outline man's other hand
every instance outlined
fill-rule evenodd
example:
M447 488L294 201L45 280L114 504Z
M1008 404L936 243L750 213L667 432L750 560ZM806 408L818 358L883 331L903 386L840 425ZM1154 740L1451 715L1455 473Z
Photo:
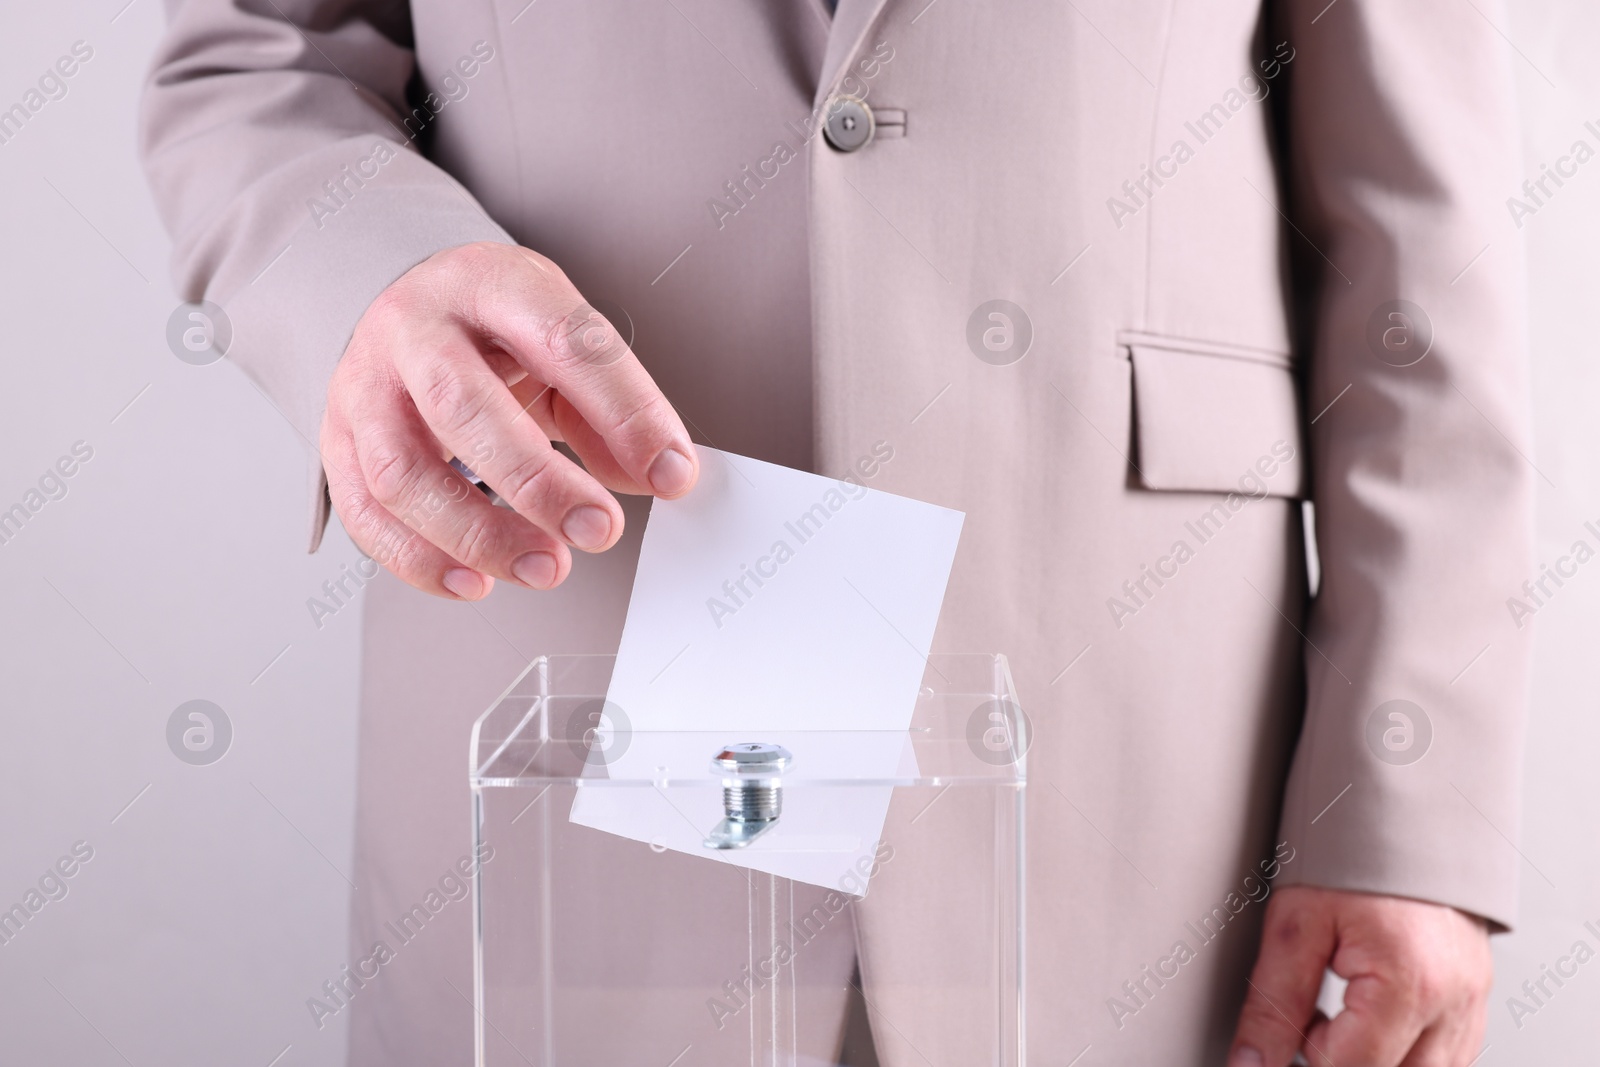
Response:
M1312 1067L1467 1067L1478 1057L1486 1022L1486 1005L1492 984L1492 963L1486 923L1447 906L1397 897L1293 885L1274 894L1268 905L1261 947L1228 1063L1229 1067L1287 1067L1299 1051ZM1326 967L1348 981L1343 1011L1330 1021L1315 1008Z

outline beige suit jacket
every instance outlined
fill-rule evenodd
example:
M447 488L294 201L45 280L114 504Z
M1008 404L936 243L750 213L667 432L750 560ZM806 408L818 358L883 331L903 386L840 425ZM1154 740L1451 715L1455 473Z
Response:
M142 142L186 297L210 296L232 317L236 358L308 444L316 441L326 384L361 311L387 284L434 251L473 240L515 240L553 257L601 309L626 319L641 357L700 441L839 476L884 441L894 453L871 484L968 513L937 647L1009 653L1036 732L1028 793L1030 1061L1147 1064L1218 1063L1253 953L1260 903L1229 904L1262 859L1288 851L1277 884L1308 883L1442 901L1508 925L1515 915L1517 795L1528 647L1505 609L1531 571L1531 486L1519 251L1499 204L1519 180L1507 50L1492 26L1499 7L1413 0L1095 0L997 5L957 0L773 0L760 4L538 0L169 0L173 26L152 70ZM368 588L356 946L465 850L465 726L528 654L614 647L643 511L630 508L631 536L607 559L581 559L568 586L546 597L503 588L484 607L438 603L383 579ZM884 1063L980 1063L955 1013L906 995L918 968L939 965L941 923L916 886L936 870L890 869L860 914L857 946ZM463 1057L472 1015L438 980L466 988L464 924L352 1004L358 1062L443 1062ZM814 132L838 92L865 97L879 128L859 151L839 152ZM1232 923L1166 986L1128 986L1220 905ZM1304 500L1313 499L1321 592L1309 596ZM308 483L314 548L327 514L316 456Z

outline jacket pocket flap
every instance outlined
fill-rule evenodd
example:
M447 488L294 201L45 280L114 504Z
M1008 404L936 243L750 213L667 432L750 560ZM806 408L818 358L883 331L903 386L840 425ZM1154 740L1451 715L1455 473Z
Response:
M1295 377L1287 357L1276 353L1146 336L1124 336L1133 371L1138 478L1145 488L1156 490L1230 492L1298 498L1306 494L1306 476Z

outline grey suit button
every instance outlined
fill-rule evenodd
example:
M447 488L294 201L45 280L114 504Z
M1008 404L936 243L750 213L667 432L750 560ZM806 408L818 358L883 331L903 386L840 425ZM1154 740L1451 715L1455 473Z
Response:
M826 139L835 149L845 152L852 152L866 145L872 138L875 127L872 113L864 101L853 96L841 95L833 98L829 103L824 133Z

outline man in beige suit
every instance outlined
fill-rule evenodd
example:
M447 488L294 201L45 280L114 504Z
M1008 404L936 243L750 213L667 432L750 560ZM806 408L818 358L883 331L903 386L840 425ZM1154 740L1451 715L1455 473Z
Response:
M1035 732L1028 789L1029 1063L1283 1067L1300 1051L1317 1067L1465 1067L1478 1056L1490 970L1487 934L1515 917L1517 785L1527 650L1505 630L1503 599L1527 577L1532 541L1518 249L1492 231L1518 157L1498 7L1412 0L1115 0L985 6L965 0L781 0L735 5L686 0L168 0L173 25L150 78L142 140L185 294L226 308L237 359L313 449L308 488L314 549L331 505L357 544L393 572L367 587L354 952L463 852L467 724L532 654L615 648L647 496L693 492L692 440L836 476L888 441L875 486L967 512L937 648L1009 653ZM928 911L912 867L889 866L829 961L844 982L859 964L877 1055L885 1064L988 1062L960 1018L900 993L949 915ZM471 1043L466 915L448 914L349 1006L355 1064L462 1062ZM662 1021L596 1029L594 1062L668 1063L685 1043ZM1332 1022L1313 1007L1326 966L1351 981ZM466 461L515 509L493 508L445 465ZM1185 931L1221 906L1227 926L1203 941ZM1307 553L1304 499L1315 500L1315 557ZM835 1031L807 1039L832 1063Z

